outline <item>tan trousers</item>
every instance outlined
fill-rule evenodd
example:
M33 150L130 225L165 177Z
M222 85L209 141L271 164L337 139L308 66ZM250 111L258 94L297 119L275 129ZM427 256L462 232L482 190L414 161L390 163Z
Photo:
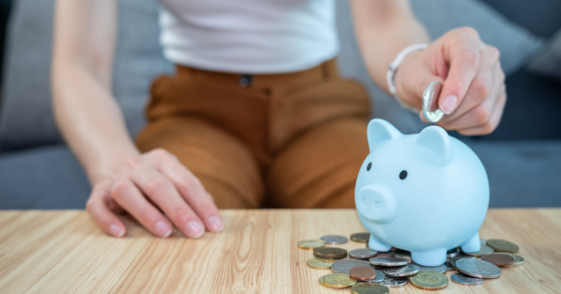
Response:
M251 76L213 72L178 66L175 76L161 76L154 81L151 92L151 100L147 108L148 126L139 134L136 144L143 153L156 148L163 148L176 155L183 164L197 176L214 199L219 208L258 208L262 206L280 208L353 208L355 181L360 167L368 152L366 133L367 118L370 112L368 94L358 83L340 78L332 60L311 69L290 74L256 75Z

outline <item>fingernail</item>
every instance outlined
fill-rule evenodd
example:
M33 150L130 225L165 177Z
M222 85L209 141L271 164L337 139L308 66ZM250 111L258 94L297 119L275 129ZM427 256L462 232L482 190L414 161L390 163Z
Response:
M446 114L450 114L455 108L458 100L456 96L452 95L447 95L443 100L441 104L441 111L442 111Z
M172 228L169 225L162 221L158 221L155 226L156 231L158 235L165 238L170 236L172 232Z
M212 216L208 218L208 222L209 226L212 231L217 232L222 231L223 227L223 224L221 220L216 216Z
M192 238L197 238L199 237L204 233L202 225L198 222L196 221L191 221L189 222L188 222L186 227L187 235Z
M123 233L124 235L124 230L123 230L116 225L112 224L109 229L110 229L111 234L116 237L122 237Z

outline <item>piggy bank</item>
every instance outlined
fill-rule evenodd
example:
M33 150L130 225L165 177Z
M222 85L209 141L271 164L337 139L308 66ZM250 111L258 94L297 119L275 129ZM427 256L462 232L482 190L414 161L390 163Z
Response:
M369 245L372 249L384 252L393 247L410 251L412 259L415 263L426 266L435 266L443 264L446 259L447 251L460 246L464 252L478 252L481 246L478 231L485 217L489 202L489 187L487 175L481 162L474 152L462 142L450 136L439 126L429 126L418 134L404 135L388 122L380 119L374 119L369 123L367 133L370 152L360 170L355 187L355 200L359 218L364 226L370 233Z

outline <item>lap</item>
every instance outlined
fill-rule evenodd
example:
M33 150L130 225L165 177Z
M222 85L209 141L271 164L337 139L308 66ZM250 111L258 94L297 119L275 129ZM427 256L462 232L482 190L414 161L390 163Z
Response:
M367 125L365 119L347 118L329 122L314 128L297 137L275 156L266 179L270 198L271 206L286 208L355 208L354 191L355 183L360 167L369 152L366 135Z
M186 117L169 117L152 122L141 132L136 141L137 145L141 152L146 152L158 148L163 148L175 155L187 168L197 176L214 199L219 208L257 208L261 206L264 192L264 186L262 182L261 172L257 161L251 151L235 137L212 124L202 119Z

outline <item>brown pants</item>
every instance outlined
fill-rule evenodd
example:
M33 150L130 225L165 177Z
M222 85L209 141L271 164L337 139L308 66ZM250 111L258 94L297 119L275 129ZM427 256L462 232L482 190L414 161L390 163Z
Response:
M340 79L333 60L311 69L289 74L257 75L249 76L213 72L178 66L176 76L162 76L156 79L152 85L151 100L147 108L148 125L137 138L137 144L142 153L157 148L163 148L176 155L183 164L197 176L215 200L218 208L257 208L263 206L286 208L354 208L354 188L359 169L368 152L366 136L366 123L370 111L368 96L362 86L354 82Z

